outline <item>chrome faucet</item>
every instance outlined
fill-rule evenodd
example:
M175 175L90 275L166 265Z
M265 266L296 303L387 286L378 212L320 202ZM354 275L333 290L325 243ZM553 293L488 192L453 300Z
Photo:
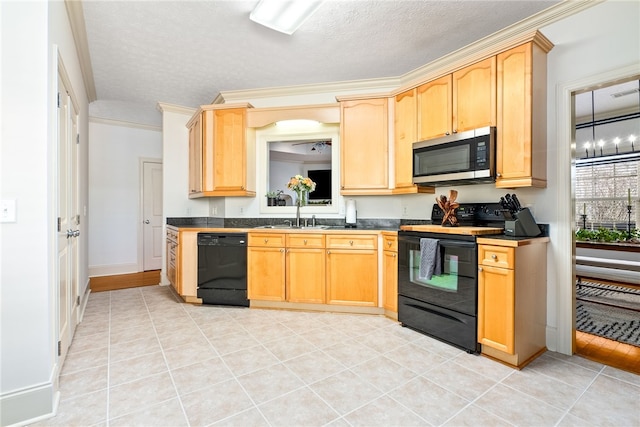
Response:
M300 228L301 225L300 220L300 207L297 203L296 206L296 221L295 226L296 228Z
M284 223L287 224L291 227L292 225L292 221L290 220L284 220Z
M316 217L315 215L316 214L312 215L312 227L315 227L316 225Z

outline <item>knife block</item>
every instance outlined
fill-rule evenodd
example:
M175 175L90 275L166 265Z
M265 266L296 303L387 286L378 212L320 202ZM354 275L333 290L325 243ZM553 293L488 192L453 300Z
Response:
M535 237L542 233L528 208L525 208L513 214L513 220L505 220L505 235L515 237Z

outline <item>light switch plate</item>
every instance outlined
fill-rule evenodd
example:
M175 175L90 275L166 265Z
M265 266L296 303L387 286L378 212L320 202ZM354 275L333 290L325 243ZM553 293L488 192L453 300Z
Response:
M0 201L0 222L5 223L12 222L16 222L16 199L4 199Z

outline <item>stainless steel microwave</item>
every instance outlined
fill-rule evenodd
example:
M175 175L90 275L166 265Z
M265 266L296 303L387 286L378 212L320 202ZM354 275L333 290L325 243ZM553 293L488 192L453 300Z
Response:
M444 137L413 143L413 183L426 186L489 183L495 181L495 161L496 127L486 127L458 133Z

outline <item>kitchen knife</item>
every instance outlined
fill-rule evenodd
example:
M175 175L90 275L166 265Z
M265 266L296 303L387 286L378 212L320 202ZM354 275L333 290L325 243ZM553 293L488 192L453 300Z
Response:
M507 203L507 207L512 214L513 214L517 211L513 202L511 194L506 194L505 197L505 199Z
M508 206L506 201L504 197L502 195L500 198L500 204L503 209L508 209Z
M516 194L513 194L512 196L512 200L514 204L517 211L521 211L522 209L521 203L520 203L518 198L517 198Z

